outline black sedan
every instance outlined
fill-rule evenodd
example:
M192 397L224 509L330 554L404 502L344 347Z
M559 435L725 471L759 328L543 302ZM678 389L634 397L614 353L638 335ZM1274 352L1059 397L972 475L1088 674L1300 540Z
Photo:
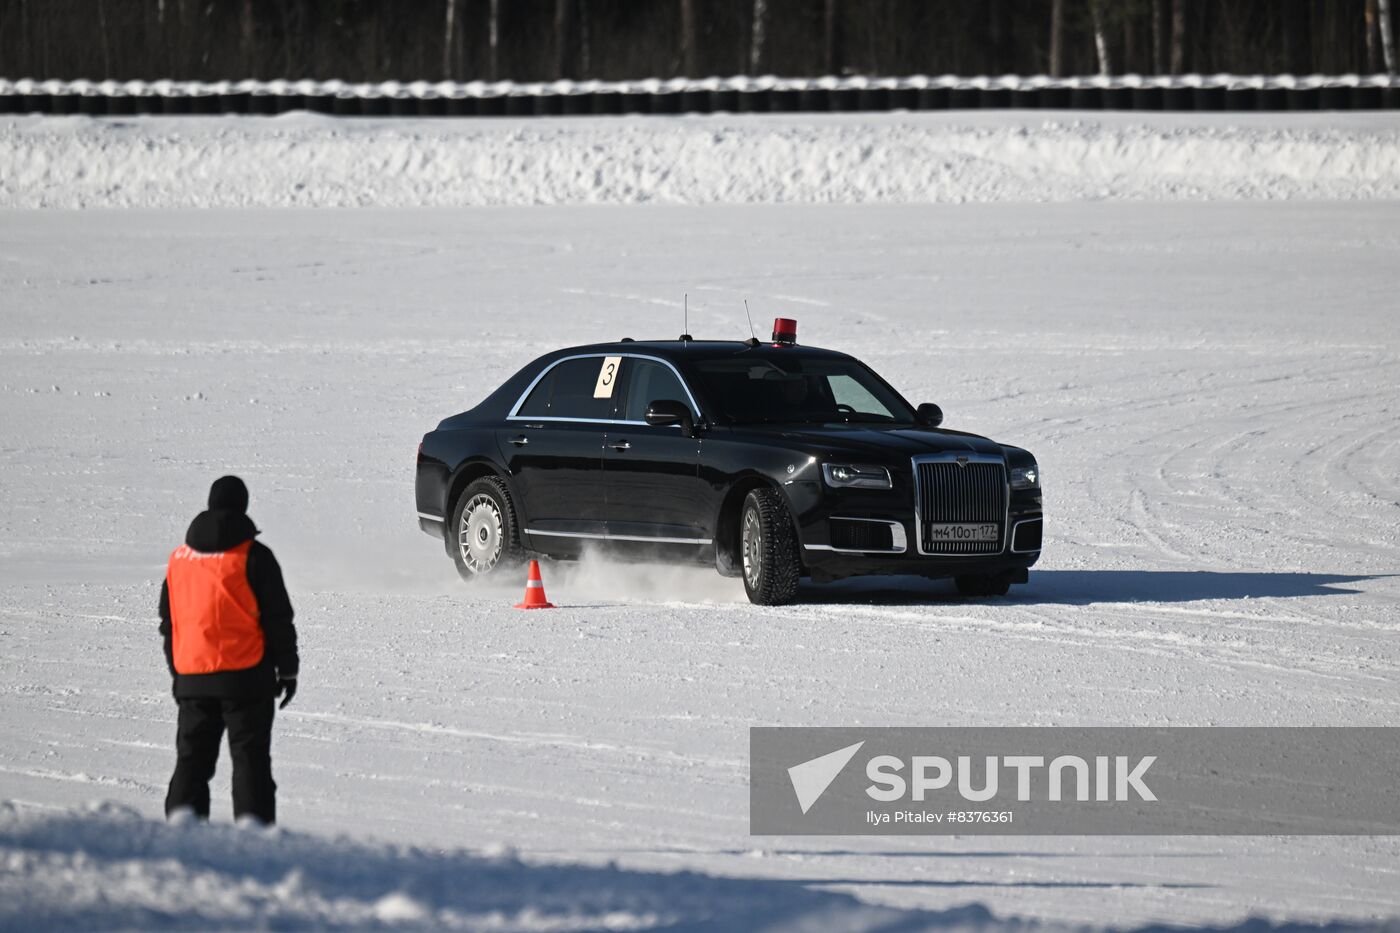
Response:
M1030 452L944 427L936 404L913 406L870 368L844 353L796 345L792 322L779 321L772 342L632 341L555 350L527 365L476 407L445 419L422 439L417 463L416 496L420 528L441 539L464 579L483 578L536 553L569 560L591 546L632 557L712 564L724 576L741 576L752 602L771 605L791 601L804 574L817 583L855 575L904 574L952 578L965 596L1003 595L1012 583L1024 583L1041 550L1042 512L1039 469Z

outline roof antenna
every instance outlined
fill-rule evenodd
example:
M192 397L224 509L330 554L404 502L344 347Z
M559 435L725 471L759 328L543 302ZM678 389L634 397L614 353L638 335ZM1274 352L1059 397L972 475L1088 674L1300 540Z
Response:
M679 338L682 342L693 341L693 337L690 335L688 325L688 293L683 293L683 321L684 331Z
M747 299L745 298L743 301L751 333L751 339L746 342L749 346L757 346L759 342L756 337Z

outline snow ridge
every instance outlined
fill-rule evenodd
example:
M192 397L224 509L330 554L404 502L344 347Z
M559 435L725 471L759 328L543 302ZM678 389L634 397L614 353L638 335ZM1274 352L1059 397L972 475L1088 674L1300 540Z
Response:
M789 882L719 878L691 872L659 873L577 865L525 863L511 852L435 851L319 837L284 830L182 822L166 825L117 804L95 803L78 810L37 812L0 804L0 931L240 929L347 929L541 931L624 930L719 931L723 930L886 931L1046 931L1076 929L996 916L979 903L942 911L904 911L864 904L847 895L820 891ZM1400 923L1273 924L1256 919L1228 929L1242 933L1398 933Z
M165 79L152 81L0 79L0 94L69 96L196 97L225 94L282 95L371 98L481 98L515 96L566 96L580 94L671 94L727 90L742 93L773 91L896 89L996 90L1186 88L1313 90L1321 88L1400 88L1400 77L1386 74L1240 75L1223 73L1170 75L1089 75L1056 77L1045 75L953 75L784 77L772 75L693 78L652 78L623 81L561 80L548 82L478 81L356 82L303 80L178 81Z
M0 931L234 929L392 929L526 931L623 930L762 930L792 924L802 929L885 930L895 921L919 917L940 928L982 926L994 920L980 905L924 915L861 904L848 895L824 893L778 882L718 878L689 872L659 873L620 870L614 866L526 864L509 851L436 851L326 838L281 830L188 822L167 825L118 804L99 803L77 810L41 813L0 804Z
M1386 116L1141 115L1043 116L1015 112L997 114L567 118L346 120L300 113L276 117L143 118L19 117L0 124L0 208L464 206L566 204L906 203L1104 200L1374 199L1400 197L1400 128Z

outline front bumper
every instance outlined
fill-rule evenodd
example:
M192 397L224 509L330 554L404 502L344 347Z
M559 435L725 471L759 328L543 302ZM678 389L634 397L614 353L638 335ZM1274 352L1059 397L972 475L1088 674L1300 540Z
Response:
M1009 504L1001 537L1001 548L998 552L963 555L931 554L921 551L915 512L913 482L907 478L895 478L893 490L831 490L814 483L792 483L786 488L797 522L804 566L814 578L829 580L862 575L911 575L934 577L996 573L1029 569L1038 561L1042 546L1043 515L1040 490L1009 490ZM878 532L879 548L851 547L850 522L877 524L890 530Z
M807 572L818 581L832 580L855 576L876 575L907 575L937 578L976 574L992 574L1018 570L1027 570L1039 560L1040 551L1021 554L1006 552L996 555L979 555L975 557L954 557L910 554L894 555L824 551L815 551L804 548L803 561Z

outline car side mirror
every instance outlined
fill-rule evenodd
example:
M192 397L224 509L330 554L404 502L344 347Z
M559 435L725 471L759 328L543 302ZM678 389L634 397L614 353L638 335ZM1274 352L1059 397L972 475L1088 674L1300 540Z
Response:
M916 421L920 426L929 427L939 427L943 421L943 411L936 403L924 403L919 405L916 411Z
M694 433L694 420L689 407L684 403L677 400L655 400L650 403L645 413L644 418L647 424L653 426L666 426L679 425L684 437L691 437Z

